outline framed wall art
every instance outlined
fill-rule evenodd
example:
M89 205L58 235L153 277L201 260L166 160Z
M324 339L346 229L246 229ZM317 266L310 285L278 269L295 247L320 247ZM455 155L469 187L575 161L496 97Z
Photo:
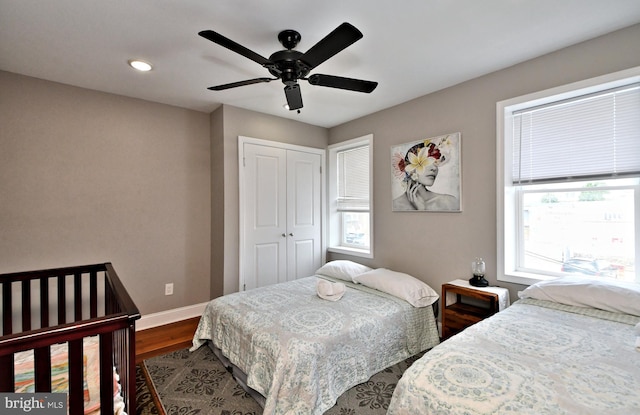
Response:
M393 211L424 212L461 212L461 152L460 148L461 134L458 132L411 142L391 147L392 197Z

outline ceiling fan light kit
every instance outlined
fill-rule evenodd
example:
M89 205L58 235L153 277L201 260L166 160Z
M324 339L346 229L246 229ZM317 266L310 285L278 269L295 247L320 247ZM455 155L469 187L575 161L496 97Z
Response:
M301 39L300 33L294 30L285 30L279 33L278 39L285 49L273 53L268 59L212 30L200 31L199 35L215 43L254 61L267 69L274 78L262 77L209 87L208 90L219 91L242 86L268 82L280 79L285 86L284 90L289 110L298 110L303 107L302 97L298 80L304 80L315 86L328 87L359 92L370 93L378 86L376 82L331 75L317 74L306 77L313 69L363 37L362 33L352 25L345 22L339 26L312 47L305 54L295 49Z

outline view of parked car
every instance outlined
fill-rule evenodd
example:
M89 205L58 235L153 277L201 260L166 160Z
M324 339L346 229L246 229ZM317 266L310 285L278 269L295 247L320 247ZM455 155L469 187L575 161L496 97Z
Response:
M604 260L594 259L596 260L577 258L572 258L562 263L561 272L576 273L593 276L600 276L612 278L616 278L618 273L619 268Z

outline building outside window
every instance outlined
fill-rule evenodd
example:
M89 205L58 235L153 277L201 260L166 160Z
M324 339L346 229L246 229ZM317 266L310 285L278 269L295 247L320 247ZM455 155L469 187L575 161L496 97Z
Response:
M525 284L566 275L606 278L640 282L637 263L640 244L640 67L631 70L498 103L498 280Z

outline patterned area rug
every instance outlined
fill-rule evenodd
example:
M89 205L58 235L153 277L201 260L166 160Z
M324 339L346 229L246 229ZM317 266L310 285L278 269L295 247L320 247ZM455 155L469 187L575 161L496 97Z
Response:
M255 415L262 414L262 409L253 398L240 387L208 347L203 347L192 353L185 349L146 360L138 367L137 415L163 414L163 408L167 415ZM385 415L389 405L393 391L403 372L423 354L421 353L376 374L368 381L354 387L343 394L338 400L335 406L326 412L327 415ZM160 408L157 408L153 401L154 391L159 399ZM149 380L148 385L145 381L145 370Z
M165 415L157 410L160 404L156 404L157 396L154 392L153 394L148 386L150 382L145 375L145 367L140 363L136 368L136 415Z

